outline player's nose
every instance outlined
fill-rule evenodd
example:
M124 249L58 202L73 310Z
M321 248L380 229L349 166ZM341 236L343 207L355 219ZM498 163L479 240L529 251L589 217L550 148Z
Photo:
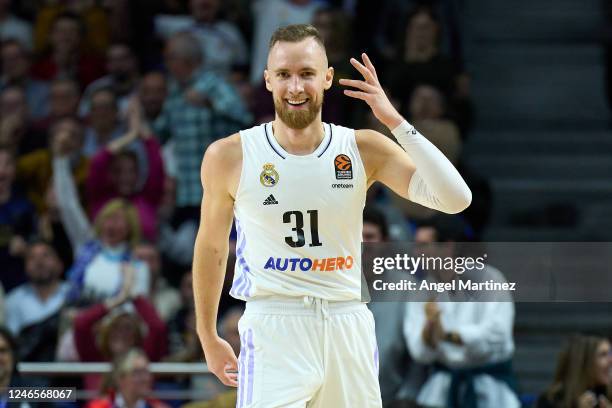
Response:
M289 85L289 92L293 95L299 95L304 89L302 81L299 77L300 76L295 76L291 78Z

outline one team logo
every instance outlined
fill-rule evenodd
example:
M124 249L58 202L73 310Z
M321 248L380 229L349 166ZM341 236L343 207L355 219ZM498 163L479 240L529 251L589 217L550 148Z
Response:
M274 165L270 163L263 164L263 170L260 175L260 181L262 185L268 187L272 187L277 184L279 180L279 176L278 172L274 169Z
M340 154L335 157L334 164L335 169L336 179L340 180L351 179L353 178L352 168L352 164L351 160L349 156L345 154Z

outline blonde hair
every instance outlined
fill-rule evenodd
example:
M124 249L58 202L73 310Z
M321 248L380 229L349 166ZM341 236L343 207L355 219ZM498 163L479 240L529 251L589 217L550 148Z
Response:
M95 219L94 225L96 236L100 238L102 227L102 225L106 219L117 211L122 210L125 216L129 227L129 232L127 240L130 247L133 247L139 243L141 239L141 229L139 217L137 210L130 202L121 198L115 198L104 205L97 215Z
M117 388L117 382L119 378L132 370L134 365L134 361L138 358L143 358L149 360L145 352L141 349L136 347L130 349L113 360L111 372L106 375L103 382L101 392L106 393Z
M272 34L269 46L269 51L278 42L299 42L307 38L313 38L325 49L324 41L317 28L309 24L293 24L295 25L290 25L279 28Z

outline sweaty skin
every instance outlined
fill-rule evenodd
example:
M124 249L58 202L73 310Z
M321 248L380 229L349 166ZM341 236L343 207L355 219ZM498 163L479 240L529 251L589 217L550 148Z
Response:
M208 368L226 385L237 387L237 358L230 345L218 335L216 327L218 306L224 279L229 246L228 241L233 219L233 209L242 166L242 153L239 133L211 143L205 154L201 170L202 184L205 192L201 208L201 220L195 244L193 267L193 282L198 334L202 344ZM300 155L311 153L319 144L324 136L320 109L310 124L302 128L291 127L280 118L302 125L302 117L307 117L312 107L322 103L324 91L332 86L333 68L329 67L324 49L311 37L296 43L277 42L270 51L267 70L263 73L267 89L272 92L277 113L273 124L274 134L283 148L290 153ZM407 199L409 182L416 168L407 154L389 138L373 130L356 130L355 134L358 147L366 172L369 186L376 181L380 181L400 196ZM358 90L346 90L345 95L366 101L379 121L392 130L404 120L389 101L378 81L374 67L366 55L362 54L363 64L352 58L351 63L361 74L365 80L340 80L341 84L351 86ZM288 102L304 102L297 106Z

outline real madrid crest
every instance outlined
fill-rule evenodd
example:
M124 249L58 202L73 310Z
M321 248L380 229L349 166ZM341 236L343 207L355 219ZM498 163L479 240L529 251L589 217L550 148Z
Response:
M263 164L263 170L260 175L260 181L262 185L268 187L272 187L277 184L279 180L279 176L278 172L274 169L274 165L270 163Z

